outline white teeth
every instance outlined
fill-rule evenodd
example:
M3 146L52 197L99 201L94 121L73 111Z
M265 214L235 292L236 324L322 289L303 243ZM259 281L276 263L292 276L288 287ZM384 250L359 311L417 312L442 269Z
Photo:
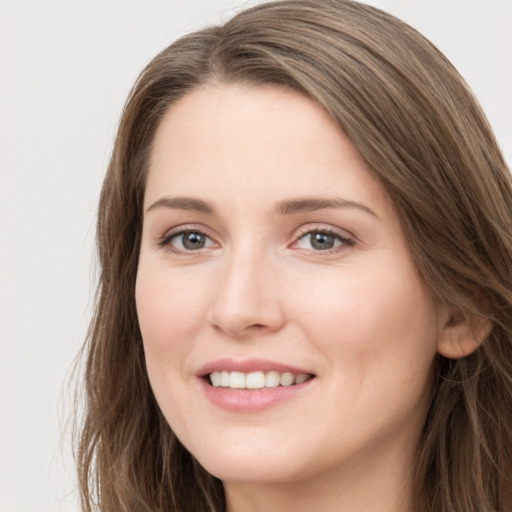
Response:
M216 371L214 373L213 371L210 375L211 384L215 387L219 387L221 384L221 376L220 372Z
M261 388L265 387L265 375L263 372L259 371L260 372L254 372L247 374L246 379L246 388L255 389Z
M286 372L280 375L280 382L281 386L289 386L293 384L295 379L295 377L292 373Z
M309 375L307 374L296 375L295 382L296 384L300 384L308 380L309 379Z
M266 374L265 383L265 387L275 387L279 386L280 382L280 376L279 372L275 371L271 371Z
M245 374L241 372L231 372L230 374L229 385L230 388L241 388L241 389L246 387L246 374Z
M230 378L229 374L230 373L226 371L222 371L221 373L221 377L220 386L225 387L229 387Z
M242 372L215 371L209 374L211 384L215 387L227 387L235 389L257 389L278 387L280 385L286 387L296 384L300 384L310 379L310 374L300 374L296 375L290 372L280 373L276 371L270 371L266 373L259 371L253 372L246 374Z

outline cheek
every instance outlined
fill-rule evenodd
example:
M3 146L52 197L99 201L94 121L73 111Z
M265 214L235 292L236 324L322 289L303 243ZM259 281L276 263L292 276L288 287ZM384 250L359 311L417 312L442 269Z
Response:
M136 285L136 301L138 318L143 341L148 376L155 396L167 421L175 426L176 419L172 412L188 406L190 389L186 385L190 379L190 367L189 363L192 341L204 322L204 297L197 291L198 287L186 279L178 279L179 274L159 265L143 262L139 269Z
M143 261L139 268L136 285L136 302L138 319L143 341L146 365L150 383L161 410L168 422L179 431L186 430L183 424L186 420L186 414L176 414L176 411L186 411L194 398L190 396L191 390L187 385L191 379L189 361L191 349L191 341L204 322L204 297L196 291L199 289L186 279L179 279L178 274L164 267Z
M204 297L189 279L179 279L179 273L163 270L155 265L143 265L139 268L136 285L136 304L139 323L145 346L148 351L158 352L160 356L179 350L179 342L186 334L191 335L199 328L204 315Z
M328 423L342 425L332 441L334 443L337 435L361 440L361 445L367 443L372 429L385 433L404 432L404 428L420 429L428 406L433 361L437 345L437 333L434 310L427 288L415 272L374 272L367 268L364 273L353 272L337 282L323 283L321 292L305 294L300 308L305 311L309 310L308 321L302 324L309 338L323 354L325 365L326 405L319 414L328 416Z
M297 303L303 319L302 327L308 331L307 335L328 358L334 371L339 373L340 377L353 384L359 382L362 387L370 378L373 382L380 381L400 385L400 381L416 380L419 386L424 385L429 376L430 368L436 352L438 332L434 307L428 290L412 263L407 261L386 261L372 269L368 266L345 273L341 268L337 280L316 281L315 286L297 293L301 298Z

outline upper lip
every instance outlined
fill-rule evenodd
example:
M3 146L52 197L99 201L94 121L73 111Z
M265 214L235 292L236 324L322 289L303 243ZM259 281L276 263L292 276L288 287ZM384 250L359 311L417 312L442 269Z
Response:
M249 373L259 371L265 372L274 371L281 373L289 372L297 375L304 374L309 374L314 375L310 371L274 361L263 359L257 359L235 360L227 358L222 358L208 363L204 365L197 371L196 375L199 377L203 377L215 371L221 371Z

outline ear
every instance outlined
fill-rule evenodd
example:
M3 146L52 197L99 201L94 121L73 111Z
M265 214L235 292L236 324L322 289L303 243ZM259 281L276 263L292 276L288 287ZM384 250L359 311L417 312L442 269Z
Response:
M493 325L490 320L480 316L472 315L468 316L454 313L448 319L442 331L438 344L438 352L446 358L455 359L466 357L475 351L491 333Z

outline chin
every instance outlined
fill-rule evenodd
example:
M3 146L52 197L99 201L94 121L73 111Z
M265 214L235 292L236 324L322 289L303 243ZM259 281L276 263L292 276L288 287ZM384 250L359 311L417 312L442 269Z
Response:
M215 459L199 460L204 469L225 483L270 484L288 483L300 480L305 477L300 469L296 467L291 467L289 461L284 461L268 455L261 457L251 458L231 457L223 458L223 460Z
M261 484L282 483L298 480L305 477L306 467L300 449L292 444L285 445L281 443L270 442L263 443L261 439L254 439L243 443L218 440L205 449L189 449L204 469L224 482L231 482Z

